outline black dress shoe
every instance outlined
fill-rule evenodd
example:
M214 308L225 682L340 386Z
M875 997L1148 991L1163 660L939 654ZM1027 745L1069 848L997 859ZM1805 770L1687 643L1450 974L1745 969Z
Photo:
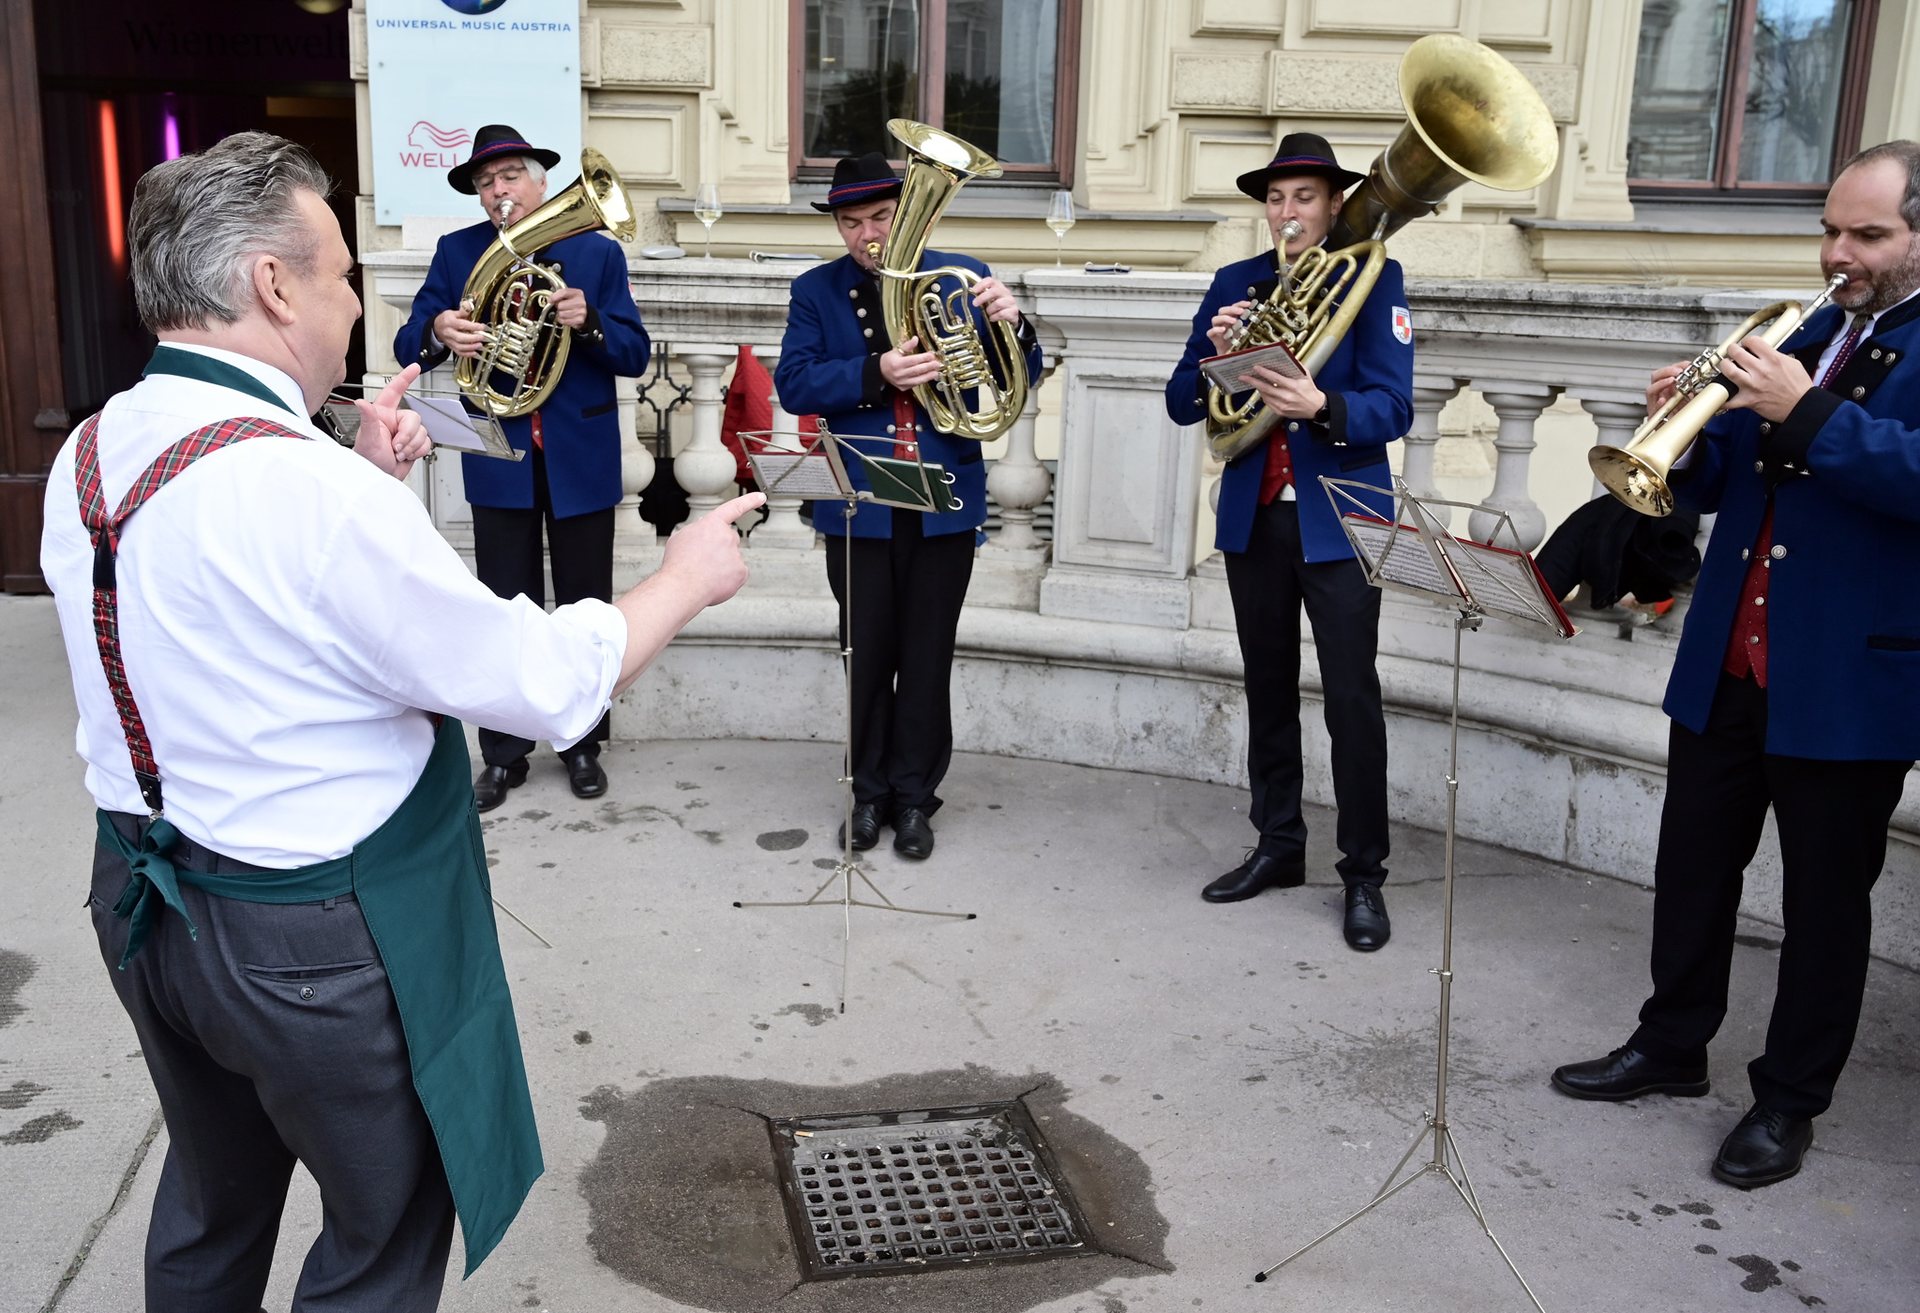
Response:
M856 803L852 809L852 851L864 851L872 849L878 842L881 824L878 805L871 803ZM838 833L837 844L845 848L847 836L847 828L844 822Z
M1381 888L1370 883L1358 883L1346 886L1343 932L1346 943L1354 950L1362 952L1376 951L1390 940L1391 928Z
M1211 882L1203 888L1201 898L1212 903L1228 903L1249 899L1270 888L1293 888L1305 883L1305 867L1303 858L1288 859L1250 851L1242 864Z
M1624 1101L1655 1092L1682 1097L1704 1096L1709 1090L1706 1060L1675 1063L1654 1058L1628 1045L1616 1049L1603 1058L1562 1066L1551 1073L1551 1085L1564 1094L1582 1100Z
M597 797L605 793L607 788L607 777L599 762L597 753L582 748L563 753L561 759L567 773L571 790L575 796L584 799Z
M473 785L477 812L484 812L494 809L504 802L509 790L524 783L528 773L528 764L524 758L508 766L487 765L478 774Z
M1793 1118L1756 1103L1725 1139L1712 1165L1712 1174L1719 1180L1744 1190L1780 1182L1798 1173L1812 1140L1812 1120Z
M893 847L897 853L914 860L924 860L933 852L934 836L928 815L923 809L908 807L896 814L893 821L895 836Z

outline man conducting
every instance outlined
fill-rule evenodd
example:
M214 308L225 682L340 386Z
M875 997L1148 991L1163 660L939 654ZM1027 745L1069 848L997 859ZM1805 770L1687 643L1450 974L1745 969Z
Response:
M437 1307L456 1213L471 1272L501 1239L542 1164L494 923L460 719L482 714L512 733L576 741L690 617L733 594L746 577L731 521L762 499L741 497L673 538L658 572L614 605L590 599L548 613L524 599L501 600L475 580L401 481L427 445L416 415L396 409L416 366L366 403L354 453L326 439L307 417L345 376L345 349L361 307L350 282L354 261L324 200L331 183L305 149L275 136L249 132L151 169L137 184L127 233L137 309L159 342L140 382L81 426L55 457L48 482L42 556L69 655L88 790L100 807L89 907L103 957L153 1078L170 1136L145 1248L148 1313L252 1313L260 1307L293 1164L304 1163L320 1188L325 1219L300 1276L293 1307L421 1312Z
M840 160L826 201L814 207L832 216L847 255L796 277L775 382L781 405L792 413L817 413L836 436L866 439L858 445L872 456L919 456L950 471L961 510L926 513L862 504L853 518L851 580L853 848L864 851L877 844L882 823L892 823L895 851L915 861L931 855L935 841L930 819L942 803L937 790L949 766L953 738L949 689L957 629L985 511L985 470L979 442L937 432L911 390L940 376L942 361L913 337L894 344L884 323L873 246L885 246L903 185L878 152ZM920 269L959 265L982 276L972 298L976 328L985 338L993 321L1019 325L1029 379L1041 369L1037 336L1022 318L1011 293L976 259L928 250ZM842 643L849 642L848 578L841 539L849 530L838 504L821 503L813 522L831 540L825 554L830 585L839 602ZM869 486L863 466L848 462L856 486Z
M1244 667L1249 726L1250 812L1258 837L1243 863L1205 886L1201 897L1221 904L1304 883L1307 829L1302 814L1303 769L1300 718L1300 609L1304 603L1319 658L1337 814L1338 871L1345 885L1343 936L1356 951L1375 951L1388 941L1390 924L1381 890L1389 848L1384 714L1375 663L1381 594L1369 585L1318 479L1324 475L1384 487L1389 479L1386 445L1403 435L1411 421L1412 334L1400 266L1389 259L1355 321L1317 377L1286 378L1263 368L1254 375L1259 402L1280 418L1271 436L1228 464L1220 483L1215 544L1224 555ZM1282 268L1325 240L1347 190L1363 176L1339 167L1326 140L1309 132L1284 136L1272 163L1237 178L1239 190L1263 203L1275 250L1219 269L1195 317L1191 337L1166 389L1168 415L1178 424L1195 424L1207 417L1207 383L1198 363L1226 349L1231 329L1277 285Z
M465 495L473 510L475 570L499 597L525 596L544 605L543 526L557 603L611 598L615 506L622 496L616 377L642 374L651 348L632 296L620 245L599 232L563 238L539 252L536 259L568 284L552 301L556 323L573 337L566 370L543 407L529 415L499 421L513 447L528 454L519 463L468 454L462 457ZM470 159L448 171L455 190L478 197L487 219L441 238L408 320L395 337L395 359L431 370L452 355L470 359L482 349L484 329L462 299L468 277L501 228L530 215L547 197L547 169L559 163L559 154L532 146L509 125L480 127ZM481 812L497 807L526 777L533 740L486 723L478 732L484 763L472 786ZM578 742L559 751L572 792L583 799L602 795L608 784L598 757L610 729L605 718Z
M1765 1050L1747 1066L1754 1104L1719 1146L1712 1174L1737 1188L1760 1187L1795 1175L1812 1140L1812 1120L1826 1111L1855 1036L1869 959L1871 892L1884 863L1888 826L1920 744L1920 459L1920 143L1898 140L1860 152L1841 169L1823 206L1822 272L1847 278L1826 307L1775 349L1756 336L1733 348L1721 371L1738 389L1727 410L1709 424L1671 485L1684 508L1718 514L1682 634L1664 705L1671 723L1667 787L1656 861L1650 992L1629 1042L1606 1057L1559 1067L1551 1082L1573 1098L1619 1101L1654 1093L1695 1096L1709 1091L1707 1048L1727 1012L1732 951L1742 884L1771 807L1780 839L1784 936ZM1653 374L1650 409L1672 395L1678 364Z

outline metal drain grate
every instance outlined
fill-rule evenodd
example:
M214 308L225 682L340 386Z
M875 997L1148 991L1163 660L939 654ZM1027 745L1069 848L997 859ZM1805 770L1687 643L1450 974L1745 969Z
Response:
M770 1125L792 1229L807 1281L1089 1253L1087 1227L1063 1185L1036 1127L1018 1103L899 1111L771 1120Z

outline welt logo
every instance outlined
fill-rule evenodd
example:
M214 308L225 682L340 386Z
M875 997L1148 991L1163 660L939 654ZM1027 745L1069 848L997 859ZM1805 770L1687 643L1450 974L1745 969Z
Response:
M446 129L426 120L418 120L409 130L399 156L402 167L438 170L452 169L463 161L464 149L472 142L471 134L464 129Z

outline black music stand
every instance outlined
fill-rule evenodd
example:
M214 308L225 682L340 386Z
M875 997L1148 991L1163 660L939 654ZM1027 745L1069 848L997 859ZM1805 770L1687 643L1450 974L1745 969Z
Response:
M1428 1174L1441 1176L1455 1189L1539 1313L1545 1309L1489 1226L1447 1121L1446 1100L1449 1050L1461 655L1461 635L1491 615L1566 640L1577 632L1518 539L1507 514L1494 508L1414 496L1397 476L1391 490L1322 477L1322 483L1371 585L1417 596L1456 612L1444 852L1443 935L1440 966L1434 972L1440 979L1435 1095L1425 1124L1374 1196L1357 1211L1253 1277L1259 1283ZM1429 507L1456 507L1495 516L1495 526L1485 544L1453 537ZM1382 519L1350 489L1394 498L1394 518ZM1431 1157L1402 1178L1401 1173L1426 1139L1432 1139ZM1493 545L1504 533L1514 546Z
M735 908L833 906L833 900L821 897L838 880L843 914L843 945L839 1012L846 1012L851 933L851 911L853 907L973 921L978 914L907 907L896 904L881 891L852 848L851 816L854 804L852 766L853 683L852 611L853 605L852 524L858 505L864 502L918 513L960 509L962 504L950 491L954 479L942 466L925 464L916 453L911 459L871 456L820 422L817 436L754 430L740 433L742 448L762 490L770 495L777 491L822 502L837 500L843 503L847 636L841 649L847 689L842 784L843 792L842 854L832 873L806 899L777 901L734 901ZM848 474L846 461L849 456L865 470L869 489L855 488ZM855 897L855 876L876 901Z

